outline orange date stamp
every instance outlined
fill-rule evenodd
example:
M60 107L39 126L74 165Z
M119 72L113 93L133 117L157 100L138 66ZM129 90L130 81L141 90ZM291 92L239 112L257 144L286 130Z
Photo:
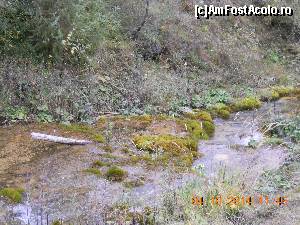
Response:
M208 206L206 205L218 206L227 205L232 207L235 206L242 206L249 205L247 206L264 205L271 205L271 204L279 206L285 206L289 203L288 202L287 196L277 196L273 198L270 198L270 197L266 195L252 196L239 196L231 195L224 197L220 195L213 196L209 198L205 198L201 196L194 195L192 198L192 205L199 206Z

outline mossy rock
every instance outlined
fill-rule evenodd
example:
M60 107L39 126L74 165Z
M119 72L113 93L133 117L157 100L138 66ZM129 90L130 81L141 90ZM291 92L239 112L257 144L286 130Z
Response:
M24 193L24 189L20 188L2 188L4 189L0 189L0 196L5 198L7 199L12 203L17 204L22 202L22 194Z
M193 139L197 141L201 139L206 140L210 137L208 135L202 127L201 123L196 120L188 119L184 119L186 120L182 120L181 123L184 123L186 126L189 133L189 136Z
M230 117L230 111L231 111L230 107L222 103L219 103L211 107L210 108L209 110L212 116L212 117L216 118L218 117L224 119L229 119Z
M258 98L254 97L246 97L246 98L236 101L232 107L233 110L236 111L251 110L255 109L260 108L262 104L260 100Z
M115 166L110 167L107 171L106 174L107 179L113 181L121 181L125 179L127 177L128 173L128 172L119 167Z
M209 112L205 111L200 111L196 110L195 113L185 113L184 116L190 119L196 120L207 121L211 122L213 121L211 116Z
M215 125L212 123L208 121L203 121L202 124L203 125L203 129L204 129L206 134L210 137L212 137L214 135L215 129Z
M217 111L217 113L218 117L219 117L226 120L230 118L230 112L226 110L221 109Z
M177 153L186 152L191 150L195 150L196 147L197 149L197 142L195 145L195 141L191 138L187 137L178 137L171 135L138 135L133 138L133 141L138 149L143 150L149 151L150 152L154 152L161 149L167 152Z
M85 169L84 172L92 174L97 176L101 176L101 174L102 174L100 170L96 168L87 168L89 169Z

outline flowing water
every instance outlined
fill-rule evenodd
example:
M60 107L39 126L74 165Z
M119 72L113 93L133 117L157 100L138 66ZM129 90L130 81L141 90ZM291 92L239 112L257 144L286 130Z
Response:
M28 147L21 144L25 137L19 137L18 144L11 144L11 137L17 138L22 131L11 134L9 129L0 127L0 164L0 185L21 185L25 187L26 194L24 202L15 206L10 206L0 199L0 224L5 221L14 221L18 224L45 224L56 219L70 220L84 223L89 220L89 224L101 223L105 207L111 205L117 201L129 199L139 205L146 204L150 205L159 204L159 196L164 188L163 184L178 186L182 185L193 177L189 174L182 176L189 179L179 179L174 183L166 181L170 178L167 170L148 170L140 166L123 166L129 173L129 177L146 176L144 185L129 190L119 183L110 182L104 179L82 173L83 168L88 168L90 163L104 151L96 145L78 146L58 145L54 144L44 145L35 145L33 141L28 142L35 150L34 154L27 151ZM241 112L232 115L230 120L225 121L220 119L215 119L216 129L214 137L207 141L200 141L198 150L204 155L194 162L194 166L203 165L206 176L211 177L215 176L221 167L241 174L255 180L264 170L277 169L283 162L286 156L286 149L280 145L274 148L262 144L264 136L261 130L261 123L267 119L284 114L289 114L294 105L299 103L292 99L288 100L283 99L275 104L266 102L260 110ZM28 129L25 136L30 139ZM254 149L250 147L256 145Z

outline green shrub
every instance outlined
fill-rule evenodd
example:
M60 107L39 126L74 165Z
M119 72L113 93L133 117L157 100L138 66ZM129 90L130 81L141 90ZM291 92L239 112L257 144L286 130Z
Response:
M283 120L282 121L281 119L274 122L277 123L277 127L276 125L271 131L271 134L275 135L279 137L285 138L286 137L290 138L291 140L296 142L300 142L300 118L298 115L297 117Z
M127 171L123 170L123 169L116 166L111 166L113 167L110 167L106 173L106 176L108 180L115 181L120 181L124 180L127 176L128 175Z
M229 103L231 100L232 99L230 94L226 91L222 89L213 89L211 90L206 92L202 95L197 95L192 98L192 106L196 108L208 108L218 103Z
M38 110L36 118L38 122L47 123L53 122L54 120L54 119L49 110L47 105L45 105L37 107L37 112Z
M10 202L15 203L21 203L22 199L22 195L24 191L24 189L18 188L2 188L4 189L0 189L0 196L3 197L7 198Z
M10 121L15 122L19 120L24 120L26 121L28 117L28 110L24 107L7 107L9 108L5 108L4 113L3 113L5 118Z
M91 0L84 1L70 0L54 1L50 0L40 1L24 1L14 0L0 8L1 23L0 28L0 52L7 54L37 59L46 62L65 62L77 64L82 64L88 62L89 55L95 51L100 42L116 39L119 34L119 25L114 18L108 11L106 7L107 3L105 1Z

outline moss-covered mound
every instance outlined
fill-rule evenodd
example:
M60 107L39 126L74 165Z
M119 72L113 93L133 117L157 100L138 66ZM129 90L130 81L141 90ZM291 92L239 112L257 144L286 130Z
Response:
M193 139L197 141L200 139L207 140L208 138L208 136L203 127L202 122L200 122L196 120L188 119L184 119L186 120L180 120L179 122L185 125L189 134L189 136Z
M9 200L12 204L13 203L17 204L22 202L22 195L24 192L24 190L20 188L2 188L4 189L0 189L0 196L5 198Z
M192 139L188 137L178 137L171 135L138 135L133 138L134 145L135 144L138 149L145 150L150 152L154 152L160 150L162 150L166 152L177 153L188 152L197 150L197 145L195 144L195 140Z
M127 176L128 175L127 171L126 171L121 168L116 166L111 166L113 167L110 167L106 173L106 176L108 180L115 181L120 181L124 180Z
M211 114L213 118L217 118L218 117L224 119L228 119L230 118L230 114L231 110L230 107L222 103L219 103L209 108L210 114Z
M205 132L209 137L212 137L214 135L215 129L215 125L211 122L207 121L203 121L205 122L202 122L202 125Z
M207 121L211 122L213 121L211 116L209 112L203 111L201 111L195 110L195 113L188 113L184 114L184 116L190 119L196 120Z
M258 98L254 97L247 97L240 100L239 100L233 104L231 108L233 109L233 111L253 110L254 109L260 108L262 103L261 102Z

